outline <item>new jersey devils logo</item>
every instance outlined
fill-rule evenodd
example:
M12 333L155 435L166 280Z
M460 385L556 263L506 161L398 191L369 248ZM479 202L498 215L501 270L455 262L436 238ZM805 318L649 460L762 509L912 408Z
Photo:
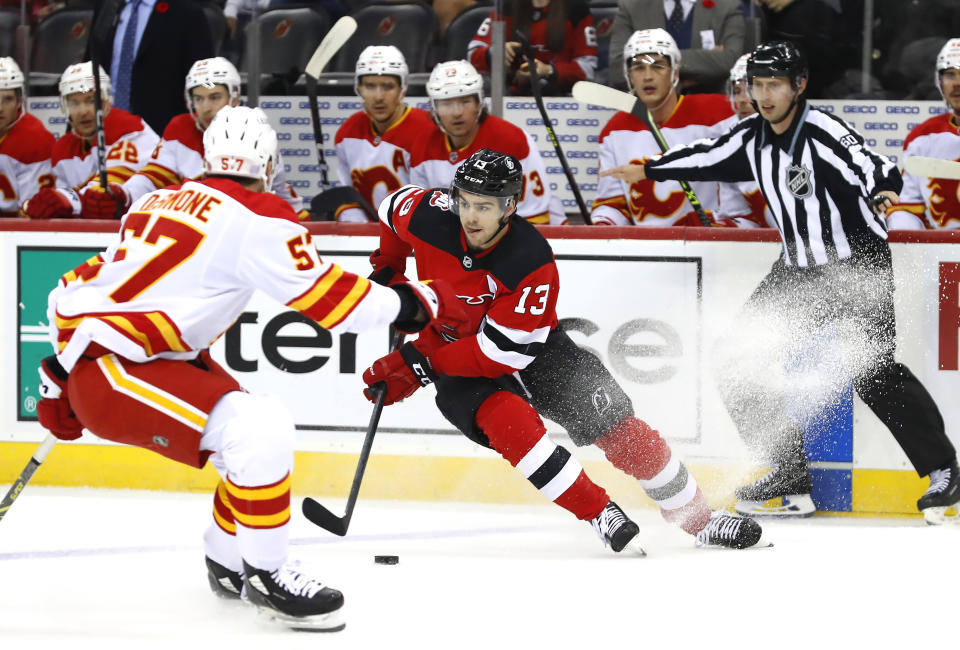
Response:
M787 186L790 192L797 198L804 199L812 195L813 191L812 185L810 182L810 175L811 171L802 165L792 165L787 168Z
M68 34L68 39L76 40L77 39L84 38L88 29L90 22L88 21L79 21L74 23Z
M386 17L381 20L377 27L377 33L381 35L387 35L393 32L396 25L396 20L392 17Z
M929 212L932 220L942 227L946 226L951 220L960 221L960 181L935 178L931 178L928 185L931 191L929 202Z
M272 35L273 38L276 39L282 38L288 34L292 26L292 21L288 19L284 19L278 23Z

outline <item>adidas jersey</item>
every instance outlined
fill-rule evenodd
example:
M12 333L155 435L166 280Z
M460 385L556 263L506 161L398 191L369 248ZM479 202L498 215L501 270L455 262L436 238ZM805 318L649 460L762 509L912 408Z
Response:
M459 218L448 209L448 197L446 188L427 189L410 185L388 196L380 205L380 247L371 258L376 271L388 267L401 274L405 271L408 254L413 253L420 281L442 278L450 282L468 314L469 322L456 331L429 327L421 333L418 347L429 354L434 370L443 375L497 377L526 368L541 350L550 332L558 323L556 308L559 286L558 272L549 243L530 223L515 215L511 220L507 232L494 247L476 252L467 249Z
M212 178L152 192L138 200L124 218L116 241L108 250L64 275L49 297L48 312L51 339L67 371L91 342L102 346L136 363L158 358L190 359L212 344L238 317L257 289L333 331L357 331L389 325L399 313L400 301L396 293L319 258L308 231L298 223L290 205L272 194L251 192L230 179ZM169 244L156 246L161 239Z
M658 182L648 179L628 185L625 181L602 176L598 181L597 194L592 206L591 219L595 224L606 225L673 226L697 226L701 224L678 182L673 181ZM733 113L726 96L717 94L682 95L672 115L659 127L668 145L688 144L698 139L715 137L728 130L719 124ZM640 163L662 153L651 133L639 118L624 112L617 112L611 118L600 134L599 170L603 170L630 163ZM711 217L718 205L718 188L716 182L690 182L691 186L707 214Z
M335 138L335 149L341 185L352 185L368 203L372 207L376 208L385 197L410 182L410 153L415 142L435 127L431 115L422 109L407 107L402 116L381 135L374 131L370 117L363 111L359 111L350 116L338 129ZM367 214L354 203L348 203L339 208L336 215L337 221L350 222L368 222Z
M32 115L24 112L0 140L0 216L19 216L20 209L24 202L28 200L42 187L54 187L56 179L52 174L50 157L56 139L43 125L41 121Z
M159 141L157 134L140 117L113 106L104 117L104 136L107 149L106 159L107 183L122 184L142 167ZM57 140L52 153L52 164L58 190L70 201L75 215L80 213L79 193L99 182L97 163L96 143L84 140L71 130Z
M460 164L481 148L487 148L517 157L523 170L523 188L518 206L517 213L530 222L540 224L563 222L563 214L552 213L550 209L551 197L544 164L535 143L529 134L506 120L488 114L481 123L477 134L473 141L461 149L452 149L446 135L436 126L419 140L411 155L410 183L422 187L449 187Z
M895 216L895 212L904 211L914 215L918 219L917 228L940 229L960 229L960 181L954 180L919 177L904 172L903 177L904 183L899 204L888 209L888 219ZM913 156L922 156L956 161L960 161L960 123L955 115L948 113L930 118L913 129L904 143L904 160Z
M203 133L198 127L191 114L186 113L175 116L164 129L163 137L153 150L148 161L139 171L123 184L125 190L133 201L150 192L171 185L178 185L188 180L199 178L203 171ZM273 192L288 202L295 212L299 213L303 208L303 201L286 181L283 163L278 152L278 170L271 188Z

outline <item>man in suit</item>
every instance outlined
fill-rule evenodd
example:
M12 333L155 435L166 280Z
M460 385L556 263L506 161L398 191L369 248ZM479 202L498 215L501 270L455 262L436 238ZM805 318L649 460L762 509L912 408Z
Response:
M683 63L679 88L690 92L724 92L724 85L730 70L744 49L745 25L739 0L619 0L617 13L612 29L609 50L609 70L614 71L621 70L623 63L623 49L630 35L638 30L664 27L680 47Z
M191 0L105 0L97 4L94 25L104 7L120 5L116 22L103 42L97 43L97 58L102 67L109 71L114 83L114 101L116 106L140 116L158 133L162 133L169 120L183 110L183 81L194 61L214 56L212 37L203 9ZM88 55L92 46L88 41Z

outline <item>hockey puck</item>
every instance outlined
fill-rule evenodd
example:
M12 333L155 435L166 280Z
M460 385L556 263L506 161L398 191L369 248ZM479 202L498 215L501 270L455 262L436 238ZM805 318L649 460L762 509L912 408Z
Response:
M399 561L399 557L396 555L375 555L374 559L375 563L379 564L390 565L396 565Z

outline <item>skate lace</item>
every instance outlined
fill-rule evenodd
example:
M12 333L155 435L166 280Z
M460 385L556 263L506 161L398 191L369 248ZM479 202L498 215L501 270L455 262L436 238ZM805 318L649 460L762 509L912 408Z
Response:
M625 514L617 507L613 505L607 505L600 515L591 521L599 537L606 543L609 539L611 532L616 530L627 521Z
M318 581L308 577L296 570L300 563L297 562L290 565L285 565L275 571L271 574L271 578L279 585L287 591L297 596L305 596L310 599L317 593L324 588L324 585Z
M714 513L706 527L696 535L696 540L698 544L707 545L712 543L718 539L734 540L738 534L740 526L742 522L741 518L728 516L721 513Z
M932 470L929 475L930 482L930 486L925 494L932 494L944 491L948 488L951 477L951 468Z

